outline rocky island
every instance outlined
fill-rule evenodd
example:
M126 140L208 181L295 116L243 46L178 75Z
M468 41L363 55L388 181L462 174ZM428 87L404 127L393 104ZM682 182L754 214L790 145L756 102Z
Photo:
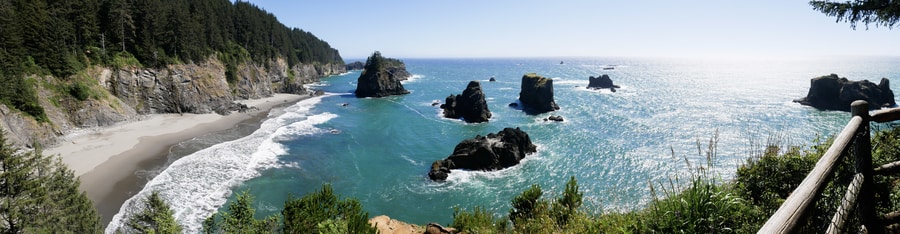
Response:
M597 77L591 76L589 78L589 85L586 87L589 89L609 89L613 92L615 92L616 88L620 88L620 86L616 85L613 84L613 82L608 75L604 74L602 75Z
M365 64L359 61L357 61L347 64L346 65L346 69L347 71L356 70L362 70L365 68Z
M470 81L465 90L460 95L451 95L446 98L444 104L440 105L440 108L444 110L444 117L455 119L463 118L464 121L471 123L487 122L492 115L485 100L485 96L478 81Z
M537 73L529 73L522 76L521 89L519 99L523 107L526 112L538 114L558 110L559 106L554 102L553 80L536 74Z
M845 78L839 78L837 74L832 74L811 79L811 85L808 93L806 97L794 100L794 102L824 110L831 110L850 111L850 105L853 101L860 100L865 100L870 104L870 108L875 109L896 106L894 95L889 86L889 80L883 77L878 85L867 80L855 81L851 81Z
M357 83L357 88L355 92L356 96L360 98L371 97L384 97L394 95L401 95L410 93L402 86L401 81L408 79L411 75L406 71L404 62L397 59L387 58L384 57L377 51L367 59L364 70L361 73Z
M449 175L451 169L460 169L490 171L499 170L517 165L526 155L536 152L536 147L532 142L528 134L518 128L506 128L495 134L491 133L486 136L477 136L471 139L466 139L458 144L451 155L445 159L436 161L432 165L428 175L430 179L437 181L445 181Z

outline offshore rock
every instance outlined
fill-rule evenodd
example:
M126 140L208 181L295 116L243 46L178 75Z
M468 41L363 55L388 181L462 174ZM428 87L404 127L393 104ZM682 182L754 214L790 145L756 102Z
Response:
M806 97L794 100L794 102L824 110L831 110L850 111L850 106L853 101L860 100L864 100L868 102L871 109L896 106L894 95L889 86L889 80L883 77L878 85L867 80L855 81L850 81L845 78L840 78L835 74L811 79L811 87Z
M589 84L586 88L593 89L610 89L621 88L617 85L614 85L613 82L608 75L604 74L603 75L596 77L590 76L589 79Z
M351 70L362 70L365 68L365 64L359 61L355 61L355 62L347 64L346 66L346 70L350 71Z
M491 171L503 169L516 165L528 154L536 152L536 147L532 142L528 134L518 128L506 128L495 134L491 133L486 136L477 136L471 139L467 139L459 143L455 148L452 154L447 159L435 161L432 165L428 175L430 179L437 181L445 181L453 169L462 169L486 171Z
M380 53L376 51L373 55L368 58L364 69L357 81L357 88L355 92L356 96L360 98L369 97L384 97L394 95L401 95L410 93L403 86L400 81L407 79L411 76L405 69L403 62L399 60L382 57Z
M439 105L444 111L444 117L455 119L463 118L465 122L473 123L488 122L492 115L485 100L485 96L478 81L470 81L466 88L461 95L450 95L445 100L445 104Z
M554 102L553 80L530 72L522 77L521 88L519 99L524 108L525 111L536 114L558 110L559 106Z

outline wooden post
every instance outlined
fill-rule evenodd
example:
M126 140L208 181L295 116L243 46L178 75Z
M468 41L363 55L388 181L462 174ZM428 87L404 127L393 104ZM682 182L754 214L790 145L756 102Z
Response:
M863 121L857 130L856 139L854 146L855 156L855 168L857 173L861 173L864 178L863 183L858 196L857 213L862 224L869 233L884 233L884 230L880 223L879 218L876 212L874 200L874 182L873 178L874 172L871 151L872 153L869 123L870 119L868 105L867 101L858 100L851 103L851 111L852 115L861 117Z

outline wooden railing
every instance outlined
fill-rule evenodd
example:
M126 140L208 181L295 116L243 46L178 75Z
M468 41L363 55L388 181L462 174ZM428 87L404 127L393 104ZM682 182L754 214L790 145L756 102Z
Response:
M852 146L855 153L855 172L842 201L832 218L826 233L839 233L843 226L851 216L850 212L855 205L856 213L862 226L870 233L884 233L884 228L881 224L874 205L874 185L873 176L875 172L872 163L870 132L869 122L876 122L880 123L900 120L900 108L877 111L869 115L868 103L864 101L856 101L851 104L852 119L837 136L832 144L806 177L757 233L790 233L796 229L800 221L815 202L818 194L822 192L844 154ZM879 167L879 173L883 170L897 170L889 164Z

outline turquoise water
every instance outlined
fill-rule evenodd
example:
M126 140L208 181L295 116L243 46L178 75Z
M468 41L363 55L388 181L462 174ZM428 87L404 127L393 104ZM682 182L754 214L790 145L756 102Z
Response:
M709 138L719 135L713 170L726 179L733 177L734 169L760 149L759 145L774 137L789 145L809 144L819 136L827 137L842 129L850 113L818 110L790 102L806 95L810 78L833 73L852 79L877 80L884 76L895 81L900 75L900 58L732 60L601 58L553 58L545 59L405 59L413 79L404 83L410 94L377 99L358 99L352 95L359 72L330 77L313 87L328 92L326 96L310 99L272 115L254 135L223 143L178 160L149 183L141 194L156 188L172 203L177 218L194 231L202 220L235 196L233 192L247 190L255 196L258 215L276 214L289 194L300 195L320 189L323 183L331 183L340 195L359 199L371 216L383 214L412 223L450 223L454 207L472 208L477 205L502 215L508 211L510 199L532 184L539 184L550 197L560 193L568 176L575 176L585 194L586 207L593 212L641 208L650 199L649 186L688 175L689 168L707 163L704 155L698 152L698 140L705 151ZM539 150L518 166L495 172L453 171L446 183L430 182L426 175L431 162L447 157L460 140L498 131L506 127L519 127L529 134ZM493 116L490 122L475 125L440 117L440 109L431 102L462 92L469 80L480 80ZM533 116L506 106L517 99L522 74L533 72L554 79L555 99L561 110ZM608 74L620 88L616 92L587 90L588 77ZM562 123L542 121L551 114L565 117ZM127 213L134 205L130 200L121 209ZM110 227L121 223L118 214ZM614 71L601 69L616 64ZM486 82L493 76L498 82Z

